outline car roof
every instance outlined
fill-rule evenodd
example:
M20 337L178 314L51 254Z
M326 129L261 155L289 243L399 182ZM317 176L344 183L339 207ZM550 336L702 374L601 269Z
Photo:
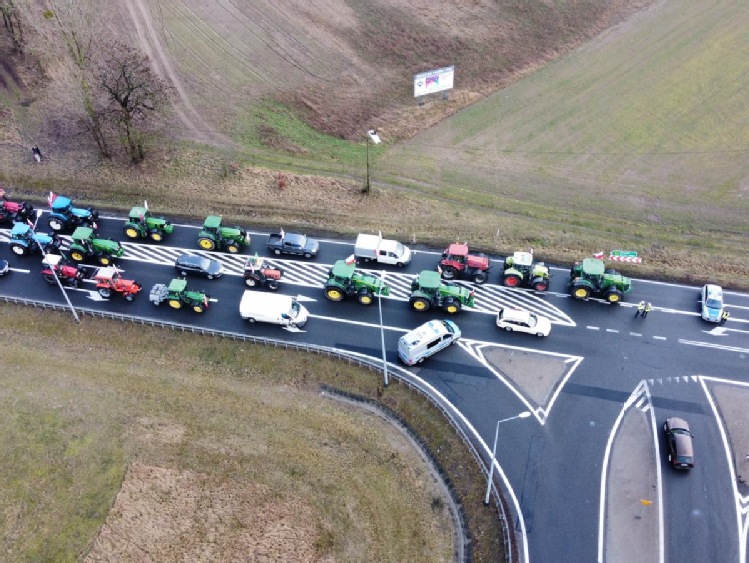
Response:
M177 261L181 263L185 263L198 265L208 258L197 255L189 254L183 254L177 258Z
M445 322L440 320L432 320L423 324L402 336L402 340L409 346L413 346L418 343L428 338L444 335L450 332L445 324Z
M722 298L722 287L715 284L706 284L704 287L704 291L708 298Z
M525 310L508 308L504 308L501 315L503 320L508 320L527 323L529 321L531 313L529 311Z
M689 424L683 419L679 417L672 417L667 420L667 424L670 429L677 428L689 430Z

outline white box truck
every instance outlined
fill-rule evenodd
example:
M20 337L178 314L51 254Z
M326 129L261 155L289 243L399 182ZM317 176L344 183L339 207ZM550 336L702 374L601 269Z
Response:
M354 255L357 261L366 262L374 261L385 264L394 265L401 267L409 264L412 258L413 253L409 248L394 240L383 239L381 235L359 234L356 240L354 251Z
M307 321L309 313L306 308L302 305L292 296L276 294L251 290L245 290L239 308L241 317L250 322L263 322L287 326L302 327Z

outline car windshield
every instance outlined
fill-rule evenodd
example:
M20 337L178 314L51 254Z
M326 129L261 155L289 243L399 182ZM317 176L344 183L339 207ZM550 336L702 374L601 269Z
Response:
M405 252L405 248L400 242L396 243L394 252L397 257L399 257L403 256Z
M682 464L692 464L693 462L693 457L689 456L677 456L677 461Z
M296 318L299 315L300 311L300 306L298 302L297 301L293 301L291 306L290 315L292 318Z
M687 430L682 428L673 428L671 431L675 434L683 434L688 435L691 433Z
M706 301L706 305L708 308L715 309L720 309L722 306L722 302L718 299L712 298L708 298Z
M529 327L535 327L537 323L537 318L535 315L531 314L529 317L528 324Z

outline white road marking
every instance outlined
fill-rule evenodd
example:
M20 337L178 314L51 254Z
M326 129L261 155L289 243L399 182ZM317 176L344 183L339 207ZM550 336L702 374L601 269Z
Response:
M608 328L607 327L606 332L613 333L619 333L619 330L617 329L612 329Z
M590 325L586 326L586 329L591 330L600 330L600 327L595 326L591 326Z
M653 336L652 338L656 340L660 340L663 341L667 340L667 337L661 336Z
M680 339L677 341L681 344L684 344L693 346L710 348L741 353L745 354L749 354L749 349L737 347L720 345L720 344L688 340L684 339Z
M629 332L629 335L632 336L638 337L642 337L642 335L641 333L633 332Z
M12 267L8 270L20 273L30 273L30 270L17 268Z

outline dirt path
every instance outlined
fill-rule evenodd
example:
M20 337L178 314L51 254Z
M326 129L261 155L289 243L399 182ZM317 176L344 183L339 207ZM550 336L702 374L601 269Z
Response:
M235 149L236 145L231 139L215 130L202 116L191 102L185 87L171 63L171 59L164 46L156 24L153 19L146 0L135 0L126 2L129 13L135 27L139 44L144 53L150 58L155 72L165 81L173 87L177 95L174 105L175 111L179 120L186 128L193 139L208 144Z

